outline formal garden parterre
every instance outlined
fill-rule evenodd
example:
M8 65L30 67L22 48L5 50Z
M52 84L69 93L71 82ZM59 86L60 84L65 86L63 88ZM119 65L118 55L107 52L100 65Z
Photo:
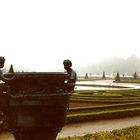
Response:
M103 119L116 118L132 116L136 115L140 115L140 90L138 89L134 89L132 90L95 90L79 91L75 91L70 100L69 110L68 110L66 123L74 123L78 122L89 121L97 119Z

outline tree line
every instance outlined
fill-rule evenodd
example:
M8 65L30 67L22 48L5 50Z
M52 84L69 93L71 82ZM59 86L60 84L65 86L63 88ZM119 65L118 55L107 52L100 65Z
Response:
M87 66L80 70L83 70L83 72L100 73L105 72L106 74L110 74L115 72L119 72L121 74L128 74L132 75L135 72L140 73L140 58L139 58L135 55L133 55L131 56L126 59L120 57L116 57L108 59L106 59L97 64L92 64Z

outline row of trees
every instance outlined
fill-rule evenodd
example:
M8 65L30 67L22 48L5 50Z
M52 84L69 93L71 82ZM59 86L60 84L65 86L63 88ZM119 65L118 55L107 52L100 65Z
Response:
M104 71L108 74L111 74L113 72L119 72L121 74L126 74L126 73L130 75L131 74L134 72L140 72L140 58L139 58L135 55L133 55L131 56L126 59L120 57L116 57L105 59L102 61L98 63L95 63L89 64L83 68L79 69L82 71L80 72L85 72L100 73Z

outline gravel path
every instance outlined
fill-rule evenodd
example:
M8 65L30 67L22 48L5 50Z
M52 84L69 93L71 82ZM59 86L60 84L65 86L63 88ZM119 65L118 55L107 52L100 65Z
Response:
M14 140L14 136L10 133L8 132L4 132L0 134L0 140Z
M140 126L140 116L135 116L137 117L132 117L117 119L101 120L89 122L80 123L76 124L72 124L64 126L61 132L59 133L57 138L58 138L62 137L61 138L69 136L80 136L90 133L92 133L100 131L110 131L115 129L119 129L131 126L138 125Z

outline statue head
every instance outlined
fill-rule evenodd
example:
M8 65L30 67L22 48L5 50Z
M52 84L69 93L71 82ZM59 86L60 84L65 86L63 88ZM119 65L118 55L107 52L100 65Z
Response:
M68 59L67 59L63 61L64 68L67 70L69 70L71 68L72 64L72 62Z
M4 67L5 59L4 57L0 56L0 68L3 68Z

